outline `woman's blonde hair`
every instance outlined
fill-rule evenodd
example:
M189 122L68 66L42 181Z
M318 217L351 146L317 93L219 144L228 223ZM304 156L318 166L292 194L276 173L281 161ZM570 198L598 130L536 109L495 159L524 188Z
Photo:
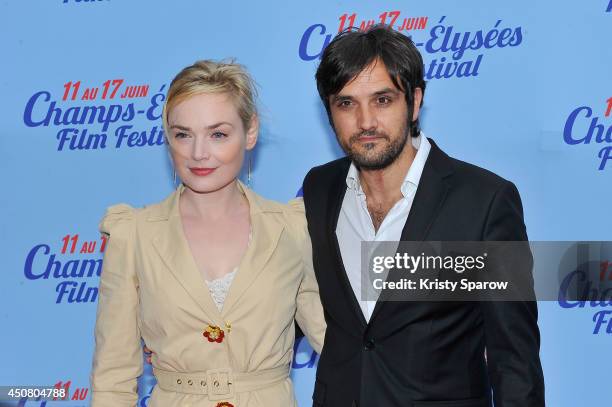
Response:
M227 93L233 100L244 127L245 132L249 130L252 118L257 114L255 99L256 95L255 83L242 65L236 63L232 60L226 62L207 60L200 60L180 71L172 81L168 90L163 110L162 116L164 131L168 138L168 115L171 109L184 100L195 95L205 93Z

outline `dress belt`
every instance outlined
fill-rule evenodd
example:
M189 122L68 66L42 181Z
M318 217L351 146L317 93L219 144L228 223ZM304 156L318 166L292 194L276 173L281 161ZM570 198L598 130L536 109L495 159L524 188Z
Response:
M230 368L213 369L203 372L185 373L168 371L157 368L153 368L153 372L161 389L168 391L192 394L207 395L210 400L218 400L232 398L235 393L254 391L273 385L286 379L289 375L289 365L285 365L274 368L246 373L233 372Z

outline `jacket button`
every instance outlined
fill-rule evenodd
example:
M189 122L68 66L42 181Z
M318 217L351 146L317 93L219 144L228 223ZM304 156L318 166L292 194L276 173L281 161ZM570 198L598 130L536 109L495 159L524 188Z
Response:
M375 344L374 339L368 339L364 346L365 351L366 350L371 350L375 348Z

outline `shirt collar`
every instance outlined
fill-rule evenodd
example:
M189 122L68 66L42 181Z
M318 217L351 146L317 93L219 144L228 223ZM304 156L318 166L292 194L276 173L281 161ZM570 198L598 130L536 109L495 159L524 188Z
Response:
M401 187L401 191L404 197L408 194L409 186L417 187L421 177L431 146L425 134L421 131L417 137L411 139L412 145L417 151L414 159L405 177ZM355 191L358 194L364 194L364 193L359 180L359 171L352 161L346 178L346 183L348 188Z

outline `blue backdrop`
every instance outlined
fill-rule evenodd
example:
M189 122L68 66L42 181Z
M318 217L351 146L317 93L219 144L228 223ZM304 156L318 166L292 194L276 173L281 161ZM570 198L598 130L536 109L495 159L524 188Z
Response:
M138 206L162 200L174 186L161 130L161 108L170 79L183 67L199 59L234 57L248 68L259 84L262 134L254 156L253 188L266 197L286 201L295 195L308 168L341 156L315 89L314 76L321 51L342 26L362 26L381 21L413 37L424 57L428 82L421 126L448 154L489 169L516 183L522 196L529 236L533 240L610 240L611 225L606 204L611 201L612 147L612 0L494 2L482 0L429 2L420 0L370 2L313 0L306 2L207 2L192 0L169 2L102 0L34 0L0 3L0 45L4 62L0 66L2 124L0 128L1 231L0 316L2 323L0 354L0 385L57 385L69 389L71 401L46 405L88 406L98 275L104 243L96 227L107 206L123 201ZM545 373L547 404L558 407L610 405L609 385L612 334L604 329L595 334L593 315L602 307L563 308L556 302L540 302L541 357ZM293 371L300 407L309 405L317 359L305 342L299 344ZM145 406L153 379L148 371L141 380L141 405ZM44 401L21 400L21 406L45 406Z

